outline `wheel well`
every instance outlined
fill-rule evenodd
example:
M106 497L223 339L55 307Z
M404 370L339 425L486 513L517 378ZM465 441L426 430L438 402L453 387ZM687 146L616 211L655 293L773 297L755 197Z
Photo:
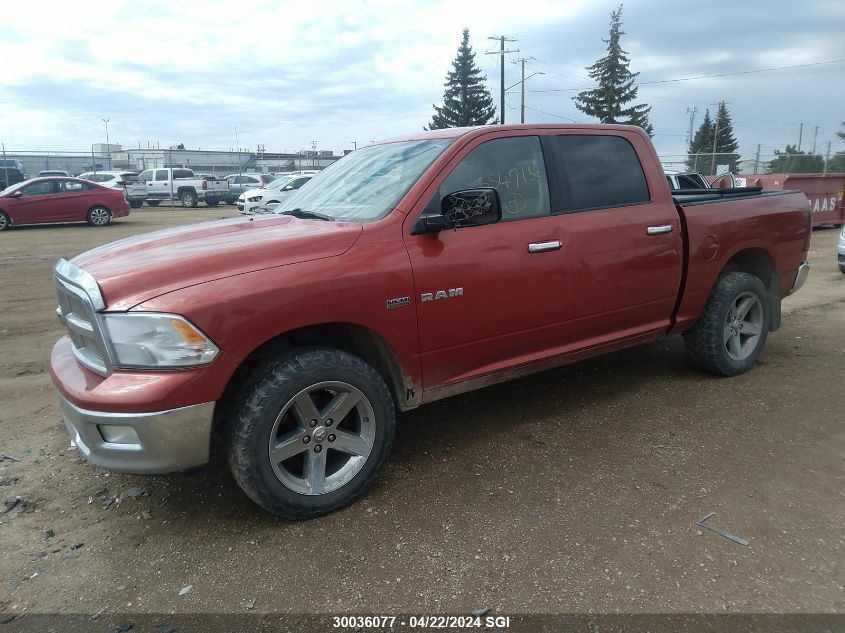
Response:
M294 348L319 346L335 348L356 355L372 366L384 379L399 410L404 410L416 405L409 402L419 398L419 393L414 394L409 381L404 377L401 366L395 353L389 344L377 333L365 327L349 323L327 323L305 327L287 332L265 342L251 353L240 365L230 380L227 386L219 408L225 410L228 401L261 363L273 359Z
M184 187L179 187L177 190L177 195L181 195L185 192L188 191L195 195L196 195L196 191L195 188L191 187L187 187L183 186Z
M746 272L759 278L766 287L769 293L771 311L770 330L774 331L779 329L781 321L781 295L780 278L769 253L764 248L750 248L734 254L723 268L721 274L733 272Z

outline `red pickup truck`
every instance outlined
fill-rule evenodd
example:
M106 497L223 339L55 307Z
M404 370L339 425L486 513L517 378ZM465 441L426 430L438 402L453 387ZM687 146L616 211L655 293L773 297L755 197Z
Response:
M671 190L649 138L639 127L594 125L507 125L428 132L360 148L315 177L271 213L188 226L122 240L56 263L59 314L68 332L52 349L51 372L69 433L91 463L118 471L156 474L205 464L212 434L222 435L233 476L253 501L276 515L303 519L335 510L361 495L382 467L394 438L396 411L573 361L682 332L694 365L726 377L751 369L770 331L780 327L782 298L798 289L806 279L811 217L803 193L750 189Z

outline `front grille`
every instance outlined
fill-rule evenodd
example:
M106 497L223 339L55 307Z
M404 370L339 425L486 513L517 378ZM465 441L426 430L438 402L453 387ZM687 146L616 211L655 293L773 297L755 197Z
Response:
M97 304L102 308L102 298L92 277L64 260L59 260L56 266L54 277L56 283L58 304L57 313L67 329L74 355L81 364L92 371L103 376L109 375L112 369L97 313ZM93 298L89 292L96 288L96 294Z

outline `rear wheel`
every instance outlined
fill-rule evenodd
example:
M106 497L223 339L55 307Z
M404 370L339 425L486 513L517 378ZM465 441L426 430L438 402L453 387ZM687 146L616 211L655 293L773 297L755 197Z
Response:
M90 226L106 226L112 221L112 215L110 210L102 206L96 206L89 210L87 214L87 221Z
M734 272L721 277L712 291L701 315L693 328L683 334L688 354L697 366L716 375L733 376L746 372L753 366L766 341L770 322L770 304L767 290L760 279L748 273Z
M9 216L4 212L0 211L0 231L5 230L11 226L11 222Z
M217 207L220 202L219 200L215 199L207 199L206 202L207 206L212 207Z
M286 518L303 519L328 513L347 505L364 492L381 469L392 445L395 432L395 416L393 402L385 382L377 372L360 358L339 350L308 348L294 351L258 369L236 399L228 421L227 446L228 461L234 478L250 498L269 512Z
M839 264L839 269L841 273L845 274L845 264ZM2 230L1 228L0 230Z
M195 208L197 205L197 197L195 192L189 190L185 190L180 195L180 199L184 208Z
M147 200L146 202L148 206L155 207L157 207L160 203L160 201L158 200Z
M130 201L130 206L133 208L141 208L143 204L143 201Z

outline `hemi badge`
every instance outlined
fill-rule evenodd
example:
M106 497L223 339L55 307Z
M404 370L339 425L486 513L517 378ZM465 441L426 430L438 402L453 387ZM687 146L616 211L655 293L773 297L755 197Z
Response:
M387 309L392 309L396 308L410 305L410 299L409 295L404 297L394 298L386 300L386 305Z

